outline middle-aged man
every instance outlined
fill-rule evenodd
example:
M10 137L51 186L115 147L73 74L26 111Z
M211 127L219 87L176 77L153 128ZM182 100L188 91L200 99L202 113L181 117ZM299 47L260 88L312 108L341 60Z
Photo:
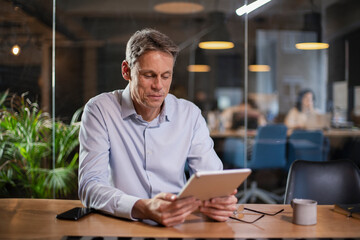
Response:
M220 170L224 167L213 149L213 143L200 109L190 102L168 94L172 80L174 64L178 53L178 47L165 35L153 29L144 29L136 32L129 40L126 49L126 59L122 63L122 77L129 82L125 89L101 94L93 98L86 104L82 118L80 134L79 196L85 206L94 208L115 216L136 220L149 219L166 226L171 226L184 222L185 218L195 210L199 210L207 216L218 221L226 221L236 208L237 199L234 195L216 198L202 202L192 197L178 199L176 195L184 185L187 180L183 170L187 161L190 173L205 170Z

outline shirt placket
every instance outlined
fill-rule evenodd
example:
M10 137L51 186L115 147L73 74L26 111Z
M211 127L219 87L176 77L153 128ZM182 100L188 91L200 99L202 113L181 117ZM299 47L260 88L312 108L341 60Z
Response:
M152 190L153 192L152 185L152 179L151 172L148 170L150 166L151 160L151 145L149 142L149 136L148 138L149 130L149 123L144 129L144 134L143 132L144 140L144 152L145 160L144 158L145 163L144 168L145 166L145 170L148 181L149 187L149 191L148 193L149 197L152 197Z
M152 129L155 128L159 127L160 123L159 122L159 117L155 119L147 125L144 131L145 154L146 172L148 177L150 189L149 193L150 197L154 197L154 189L153 185L156 184L156 178L154 175L154 169L157 167L153 165L156 164L156 159L154 159L155 154L154 149L154 144L151 139L153 139L150 137Z

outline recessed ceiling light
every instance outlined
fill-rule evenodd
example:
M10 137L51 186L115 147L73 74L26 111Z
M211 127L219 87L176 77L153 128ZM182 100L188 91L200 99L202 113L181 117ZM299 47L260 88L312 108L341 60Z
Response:
M196 3L184 2L163 2L165 3L161 3L154 6L155 11L162 12L160 13L177 14L187 14L196 13L204 10L204 7L200 4Z

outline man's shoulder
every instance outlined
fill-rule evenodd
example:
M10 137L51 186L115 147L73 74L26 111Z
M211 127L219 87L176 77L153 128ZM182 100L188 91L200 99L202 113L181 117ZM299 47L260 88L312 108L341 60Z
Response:
M119 100L121 96L122 90L114 90L116 91L102 93L93 97L86 103L86 107L87 109L91 108L95 108L104 109L112 108L116 105L117 106L119 106Z
M188 100L182 98L178 98L172 94L168 94L166 100L171 107L175 107L179 110L183 110L187 109L192 110L198 109L198 107L192 102Z
M166 98L166 113L170 119L186 119L188 122L193 120L195 121L200 115L201 117L201 111L195 104L188 100L180 98L178 98L171 94L167 94L169 95Z
M121 95L122 90L114 90L116 91L108 92L100 93L100 94L93 97L89 100L87 104L100 104L109 102L113 102L118 100L118 96Z

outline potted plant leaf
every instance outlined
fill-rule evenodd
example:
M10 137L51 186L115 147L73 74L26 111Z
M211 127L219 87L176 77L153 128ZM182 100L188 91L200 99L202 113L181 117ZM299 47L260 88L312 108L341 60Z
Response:
M5 197L16 197L49 198L57 197L65 198L70 196L76 190L77 182L77 177L76 173L78 156L77 148L79 144L78 139L79 125L78 120L81 113L81 108L74 114L70 124L66 124L60 121L51 119L48 113L41 111L37 103L31 102L26 96L26 94L19 96L15 94L10 95L8 91L0 95L0 192L0 196ZM53 129L54 133L55 142L53 140Z

